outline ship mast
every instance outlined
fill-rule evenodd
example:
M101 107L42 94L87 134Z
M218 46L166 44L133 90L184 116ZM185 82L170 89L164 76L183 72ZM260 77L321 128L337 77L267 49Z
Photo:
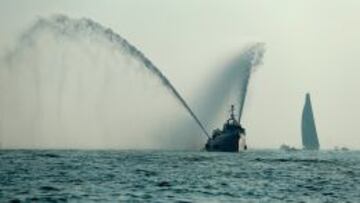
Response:
M231 105L230 116L232 120L237 120L235 118L235 114L234 113L235 109L234 105Z

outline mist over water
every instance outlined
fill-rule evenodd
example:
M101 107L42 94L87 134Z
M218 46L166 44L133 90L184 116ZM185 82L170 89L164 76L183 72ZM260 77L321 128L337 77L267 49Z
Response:
M250 79L251 75L262 62L265 51L265 44L261 43L256 43L246 47L232 60L223 67L214 77L204 89L206 89L205 94L200 97L206 102L199 111L200 117L205 119L208 123L212 123L216 116L225 112L227 117L231 104L233 104L238 111L238 117L240 118L242 114L248 89Z
M1 111L1 133L5 142L11 147L39 147L48 142L51 135L58 134L58 138L65 139L68 135L76 142L76 136L83 134L98 139L105 134L112 134L124 138L124 134L145 133L126 130L122 123L131 124L140 128L146 128L152 125L151 121L144 124L142 117L146 117L147 111L141 107L153 108L147 100L155 96L140 90L155 77L159 79L161 83L189 113L205 133L205 129L187 104L170 82L152 62L142 53L118 34L89 19L72 19L61 15L57 15L49 18L41 18L22 35L16 48L5 56L1 63L1 85L2 91L0 107ZM135 77L130 69L134 69L141 73L146 68L153 76L143 77ZM134 144L142 145L137 136L128 136ZM29 138L29 142L20 144L15 139ZM49 146L64 146L64 144L53 143ZM136 109L131 113L125 112L129 108ZM138 114L133 120L130 118L132 113ZM75 146L82 143L71 143ZM128 105L124 110L123 105ZM144 102L136 102L137 99ZM153 110L150 114L156 114Z
M198 148L205 138L202 134L213 127L208 124L205 128L189 106L170 82L147 57L123 38L109 29L89 19L72 19L62 15L56 15L49 18L41 18L23 33L16 47L0 59L0 137L2 146L6 148L163 148ZM255 44L246 48L235 61L221 72L206 90L206 96L197 98L202 105L198 107L200 117L207 123L211 123L218 115L219 110L228 107L223 103L231 96L240 94L239 106L242 107L246 96L247 87L252 69L260 63L264 52L263 44ZM180 109L179 103L192 116L193 121ZM194 123L198 124L199 128Z
M232 66L235 70L236 69L237 65L240 72L238 75L242 78L239 79L239 83L238 87L240 91L239 90L239 94L238 109L239 107L238 119L240 122L243 111L246 99L249 83L251 76L251 74L258 65L262 64L262 59L265 51L264 46L264 44L260 43L258 43L254 45L245 50L235 62Z

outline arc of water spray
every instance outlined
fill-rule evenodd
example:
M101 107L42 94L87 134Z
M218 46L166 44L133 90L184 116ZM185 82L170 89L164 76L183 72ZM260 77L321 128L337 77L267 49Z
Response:
M250 78L250 74L248 74L244 80L245 83L244 84L241 88L242 90L240 93L239 102L239 106L238 121L240 124L242 113L243 113L244 103L245 105L246 96L248 85Z
M244 57L244 65L242 73L243 82L240 87L239 106L238 121L240 122L243 111L247 93L249 81L250 81L251 74L254 70L255 67L262 64L262 59L265 52L265 44L263 43L257 43L246 49L245 50L242 54L242 57Z
M47 29L54 32L55 34L64 35L68 37L77 36L80 34L85 34L89 35L96 34L102 36L110 42L116 45L120 49L125 50L125 52L144 64L144 66L160 79L163 84L178 101L187 111L195 121L201 129L205 135L209 138L209 134L208 133L201 122L195 114L191 109L187 103L167 78L163 74L145 55L134 46L125 39L118 34L96 22L90 19L85 18L79 19L72 19L64 15L55 15L49 18L41 18L21 37L25 42L30 41L34 34L43 29Z

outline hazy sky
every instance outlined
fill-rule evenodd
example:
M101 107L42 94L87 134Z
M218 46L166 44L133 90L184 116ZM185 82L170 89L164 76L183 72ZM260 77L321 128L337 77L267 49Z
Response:
M192 103L201 87L209 83L206 79L215 74L231 57L236 56L245 44L252 42L265 42L267 51L264 60L264 65L260 67L252 79L245 111L243 117L243 124L247 128L249 145L256 147L277 147L283 143L300 147L300 119L306 91L311 93L320 143L323 148L332 148L336 146L346 146L352 148L360 148L360 110L358 105L360 101L360 59L359 55L360 37L360 0L301 0L296 1L282 0L227 0L223 1L213 0L181 0L176 1L160 0L60 0L0 0L0 54L12 46L17 36L40 16L46 17L52 14L65 14L72 17L88 17L112 29L126 38L146 54L168 77L193 106L202 105Z

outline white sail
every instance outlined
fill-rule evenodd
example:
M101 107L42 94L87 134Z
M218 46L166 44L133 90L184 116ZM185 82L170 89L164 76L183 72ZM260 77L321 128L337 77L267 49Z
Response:
M314 117L309 93L307 93L306 96L305 103L302 116L302 138L303 148L309 150L318 150L320 146L319 147L319 142L316 129Z

